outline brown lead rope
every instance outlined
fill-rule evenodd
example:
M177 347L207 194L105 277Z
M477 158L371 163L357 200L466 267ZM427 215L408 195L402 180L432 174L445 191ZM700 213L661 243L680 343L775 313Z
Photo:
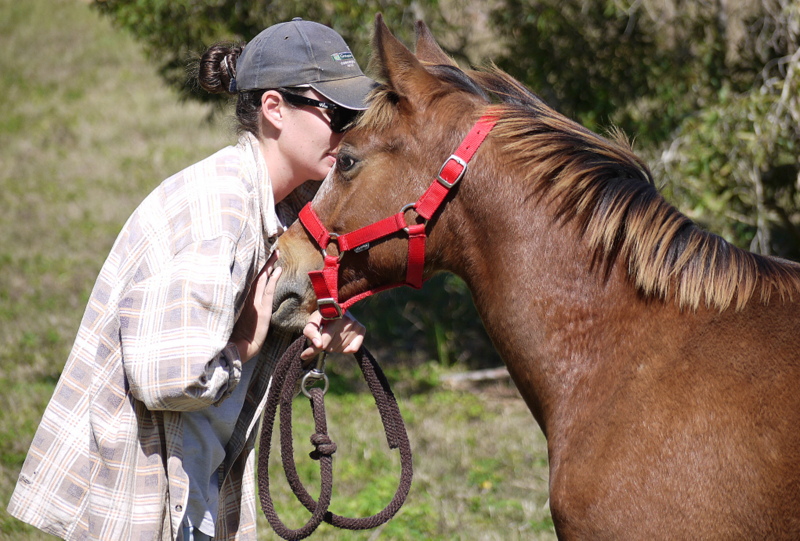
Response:
M372 355L363 347L354 355L372 393L382 420L390 449L398 448L400 453L401 471L400 483L393 499L382 511L369 517L359 518L342 517L329 511L332 489L332 455L337 448L328 435L324 404L324 390L314 387L303 393L310 397L316 432L310 437L315 450L310 454L311 458L320 462L321 487L319 500L315 501L306 490L299 478L294 461L291 424L292 404L297 382L303 372L300 354L305 347L305 339L301 336L286 351L276 366L267 399L262 425L258 463L258 478L261 503L264 514L277 534L287 540L298 540L308 537L323 521L343 529L358 530L374 528L390 520L404 503L410 489L413 472L410 445L401 414L395 398L382 371ZM270 493L268 468L272 435L277 409L280 404L280 435L282 460L287 479L297 499L313 514L303 527L294 530L287 527L277 515Z

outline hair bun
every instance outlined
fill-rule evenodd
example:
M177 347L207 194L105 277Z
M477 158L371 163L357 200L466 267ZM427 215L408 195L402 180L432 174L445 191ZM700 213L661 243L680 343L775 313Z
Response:
M202 56L199 63L198 80L201 87L210 93L235 95L237 93L235 76L236 72L236 62L243 49L243 45L223 44L214 44Z

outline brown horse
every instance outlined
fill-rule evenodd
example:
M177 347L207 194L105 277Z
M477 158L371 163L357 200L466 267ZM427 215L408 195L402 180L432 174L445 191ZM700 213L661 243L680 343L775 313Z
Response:
M659 196L647 167L619 135L606 140L557 113L500 70L461 71L442 51L420 23L415 56L377 18L374 42L375 63L385 83L375 92L371 107L342 141L336 168L312 203L324 231L344 234L391 215L420 197L478 118L487 113L497 122L440 208L426 225L424 278L443 270L457 274L468 284L485 325L525 401L547 437L550 466L550 506L557 533L567 539L800 539L800 265L743 251L698 227ZM382 284L406 281L408 237L402 229L354 250L345 248L338 270L338 294L343 301ZM323 265L317 241L298 222L279 240L284 272L277 296L276 321L297 314L296 323L317 306L306 273ZM410 226L425 222L411 207L401 213Z

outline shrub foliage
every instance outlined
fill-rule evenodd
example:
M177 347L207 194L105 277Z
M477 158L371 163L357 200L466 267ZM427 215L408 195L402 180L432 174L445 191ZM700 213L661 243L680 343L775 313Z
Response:
M96 7L145 43L165 79L192 99L212 100L195 91L186 70L199 51L215 41L245 41L268 25L300 16L330 25L344 36L363 65L368 62L371 24L376 12L382 12L389 25L405 43L413 43L413 20L424 19L445 48L457 60L473 65L490 61L509 71L560 111L597 131L616 125L636 139L639 152L648 158L668 198L694 220L738 245L762 253L800 259L800 46L800 5L794 0L496 0L489 2L445 0L299 0L293 2L226 0L93 0ZM487 343L472 309L452 310L453 306L471 305L468 293L458 280L446 279L446 301L422 303L409 291L371 305L384 314L387 301L398 305L393 320L374 329L398 346L409 338L396 329L427 327L411 340L427 342L429 357L448 360L466 344ZM475 345L475 359L497 360Z

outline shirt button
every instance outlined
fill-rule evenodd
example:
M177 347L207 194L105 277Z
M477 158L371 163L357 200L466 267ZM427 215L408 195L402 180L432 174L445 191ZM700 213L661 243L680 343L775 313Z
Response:
M175 510L179 512L182 511L182 505L176 505L175 508Z

